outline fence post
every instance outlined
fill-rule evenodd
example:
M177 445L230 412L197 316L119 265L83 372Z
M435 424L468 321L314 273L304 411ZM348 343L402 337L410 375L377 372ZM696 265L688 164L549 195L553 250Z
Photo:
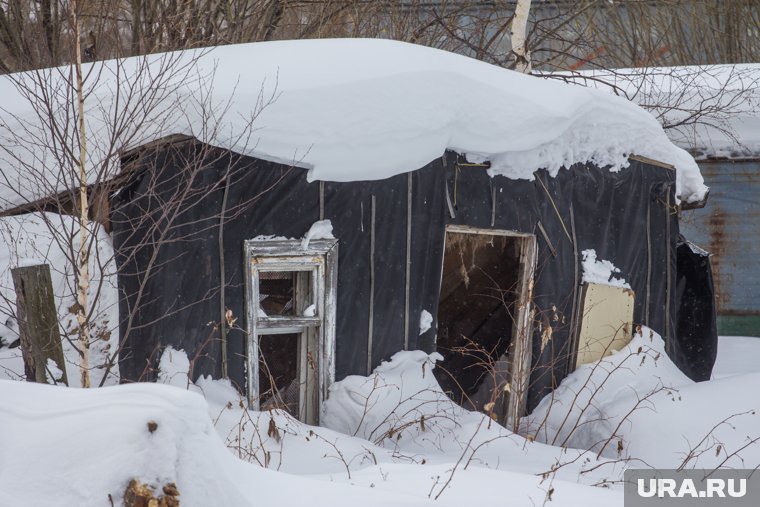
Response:
M49 383L48 379L56 383L68 384L55 304L49 265L44 264L15 268L11 270L15 290L20 339L27 381ZM48 368L48 359L53 361L62 374L60 379L54 379Z

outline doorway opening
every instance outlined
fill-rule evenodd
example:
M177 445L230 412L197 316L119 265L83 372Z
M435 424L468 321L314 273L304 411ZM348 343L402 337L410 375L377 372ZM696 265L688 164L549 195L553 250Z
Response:
M448 226L446 232L445 245L437 324L437 349L444 357L435 370L437 379L444 390L453 400L467 409L483 411L505 424L514 424L523 413L530 366L531 336L530 299L531 282L535 265L535 236L510 231L482 229L460 226Z

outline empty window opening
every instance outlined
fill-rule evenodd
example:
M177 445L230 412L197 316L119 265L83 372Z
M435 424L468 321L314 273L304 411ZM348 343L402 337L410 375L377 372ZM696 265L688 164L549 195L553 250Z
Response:
M504 421L507 417L509 393L512 388L516 350L522 359L524 355L521 348L516 348L515 334L525 335L523 316L529 302L527 295L528 285L524 283L526 276L532 276L532 265L527 260L526 253L532 251L533 237L502 231L482 230L449 226L446 235L437 323L437 348L445 358L434 371L441 386L454 401L469 409L483 411Z
M291 333L275 335L259 335L258 345L259 361L259 405L261 410L278 409L284 410L300 420L312 420L317 416L319 406L318 391L319 384L315 333L307 331L300 333Z
M299 334L284 334L280 335L259 335L259 401L261 410L282 409L297 417L299 405L299 367L298 362Z
M295 307L293 299L295 293L296 277L294 272L282 272L272 271L270 272L262 272L259 279L260 304L262 309L267 316L278 315L294 315L295 311Z

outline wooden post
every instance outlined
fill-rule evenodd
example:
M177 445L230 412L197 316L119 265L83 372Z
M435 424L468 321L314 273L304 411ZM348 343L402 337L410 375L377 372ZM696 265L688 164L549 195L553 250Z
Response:
M11 269L16 295L17 314L22 352L27 380L32 382L47 383L49 378L55 383L68 384L54 298L49 265L44 264ZM50 358L62 373L61 379L53 379L47 367Z

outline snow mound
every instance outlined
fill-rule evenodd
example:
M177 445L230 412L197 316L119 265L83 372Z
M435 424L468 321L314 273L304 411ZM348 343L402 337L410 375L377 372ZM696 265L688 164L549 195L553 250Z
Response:
M597 362L581 366L564 380L554 392L543 399L531 415L523 420L524 427L540 441L560 445L592 450L609 459L629 459L633 465L660 468L712 468L719 467L754 468L760 465L760 433L758 423L760 404L755 397L744 395L760 389L760 372L742 374L722 379L696 383L687 378L668 358L662 338L645 327L626 347Z
M442 391L432 372L435 361L443 359L439 353L428 354L421 351L396 352L389 362L384 362L368 377L350 376L332 385L326 404L323 424L331 429L382 444L385 439L393 440L427 438L425 427L452 431L464 413L463 409L452 402Z
M615 267L613 263L607 260L598 260L595 249L582 250L582 266L583 270L582 281L588 283L593 283L606 285L623 288L630 288L630 286L623 278L618 278L616 274L620 274L620 269Z
M258 506L307 505L337 507L353 507L361 496L362 505L372 506L401 505L411 506L434 505L426 498L368 488L362 488L279 473L238 460L225 448L208 416L208 405L200 395L170 386L151 384L134 384L95 389L77 389L0 380L0 428L0 505L79 505L83 506L122 505L123 493L132 478L159 489L168 482L176 484L182 506Z
M426 506L432 496L441 496L435 505L460 506L464 497L475 495L485 502L501 496L506 484L516 505L532 506L544 502L548 488L554 487L553 505L613 505L622 502L620 492L578 484L580 463L596 463L593 459L579 460L582 453L528 442L517 437L512 441L506 441L512 434L496 424L489 428L483 415L459 410L465 421L450 421L454 432L447 435L463 442L445 446L435 445L417 447L416 452L408 447L406 438L396 441L398 445L391 444L393 438L384 440L384 448L359 437L301 423L278 409L262 412L245 410L243 400L227 380L214 380L205 376L192 385L187 376L189 363L183 351L166 348L161 359L160 381L203 393L209 405L208 409L216 430L235 456L266 468L323 479L331 483L346 482L361 488L352 495L364 499L364 488L413 496ZM416 368L436 358L420 352L399 354L376 373L398 381L400 375L416 389L426 385L419 380L424 375ZM364 414L368 425L376 424L379 418L387 415L387 405L377 404L378 414ZM429 427L432 435L440 424L429 409L421 409L420 413L429 413ZM599 472L589 471L587 483L604 481ZM409 424L410 420L399 413L400 424ZM471 427L468 417L481 423ZM344 403L337 403L332 410L340 410ZM560 462L565 464L557 471L551 472ZM449 401L441 406L445 410L452 405ZM490 454L490 465L482 459ZM449 483L445 479L447 475L453 476ZM495 470L486 470L482 466L489 466ZM425 377L431 377L428 368Z
M424 309L420 312L419 329L419 335L422 335L428 331L432 326L433 321L433 317L431 313Z
M134 478L144 483L161 486L171 482L177 485L182 503L190 505L244 505L241 494L231 481L215 470L226 465L219 457L227 457L207 417L203 397L169 387L147 384L80 390L0 380L4 408L0 412L0 426L4 429L0 436L0 470L0 505L16 505L22 503L29 505L107 505L109 495L117 502L122 498L128 482ZM151 422L155 424L154 432L147 427Z
M90 78L85 84L89 160L93 172L117 173L119 152L171 134L185 134L237 152L310 169L308 179L334 181L378 180L419 168L451 149L474 160L491 162L490 174L532 180L535 169L544 168L554 175L563 167L589 162L616 170L626 167L631 153L651 158L677 167L677 194L686 201L703 198L706 188L693 158L670 142L655 118L632 102L603 92L517 73L449 52L396 41L365 39L329 39L254 43L88 64L83 72ZM13 83L32 79L33 74L0 76L0 107L4 117L0 130L0 157L5 173L0 182L0 209L73 186L70 174L74 167L56 168L48 123L70 124L73 113L66 93L54 94L53 114L31 104ZM67 89L68 69L44 71L45 86L55 90ZM112 124L126 110L129 121ZM161 82L159 91L153 89L156 78Z
M333 232L333 227L330 220L326 219L327 220L320 220L313 223L302 239L301 246L303 249L307 249L311 240L314 239L334 239Z
M396 353L388 362L381 363L369 377L350 376L332 385L322 420L323 425L333 430L366 439L376 445L392 451L394 456L413 457L417 462L431 464L459 463L496 470L535 474L540 476L548 472L558 480L595 484L618 479L623 470L619 463L610 463L600 467L596 456L572 449L562 449L527 440L500 425L484 413L468 411L451 401L441 388L432 372L436 361L442 358L437 352L429 355L421 351L404 351Z

